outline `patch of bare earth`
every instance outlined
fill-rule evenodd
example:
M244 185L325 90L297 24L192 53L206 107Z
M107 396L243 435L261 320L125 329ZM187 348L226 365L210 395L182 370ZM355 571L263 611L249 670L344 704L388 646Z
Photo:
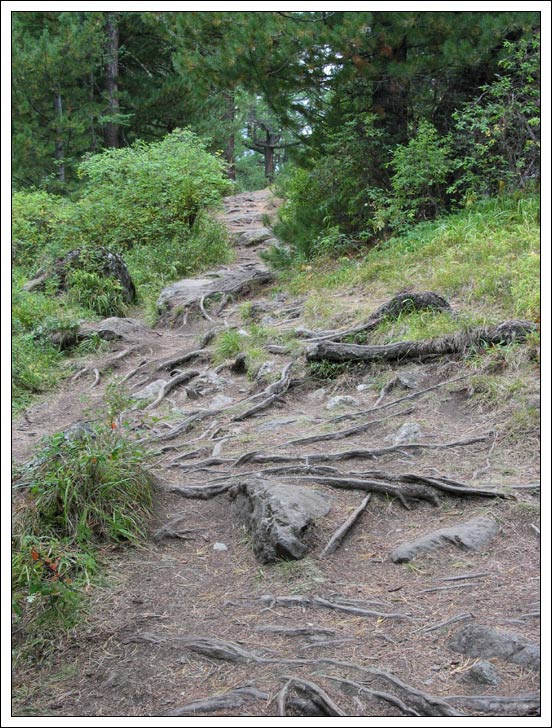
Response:
M219 370L216 386L197 399L183 387L174 388L153 410L154 418L136 436L150 438L160 487L151 533L180 515L183 538L152 539L140 549L115 549L107 555L105 583L90 590L87 616L69 635L62 637L53 658L44 666L18 667L14 676L14 714L65 716L162 716L195 701L224 695L248 685L259 690L230 707L213 707L202 715L239 716L276 716L284 704L287 715L333 714L300 680L317 684L345 716L443 715L441 703L466 715L533 714L536 708L497 702L487 711L468 696L527 696L539 691L540 672L499 658L489 658L501 677L498 685L477 683L468 673L479 659L455 652L447 646L453 634L466 624L482 624L538 642L540 624L538 446L535 432L512 434L504 425L512 414L507 401L497 406L476 406L467 378L361 417L378 399L374 368L322 385L304 379L304 365L297 362L288 392L252 417L233 420L240 402L268 386L226 369ZM170 487L207 485L277 466L279 462L234 464L241 455L252 451L301 458L292 464L302 471L264 475L279 482L300 483L329 495L333 507L308 535L310 552L304 560L260 565L252 552L250 535L233 516L227 492L207 500L184 498ZM136 369L142 361L159 361L196 348L202 335L215 325L242 325L238 304L231 302L212 322L198 316L181 329L158 326L127 356L110 365L112 354L127 344L117 344L111 353L84 363L91 370L34 405L14 422L14 460L29 459L40 436L64 429L78 420L101 417L106 386ZM394 497L375 493L350 534L333 554L319 559L321 549L367 494L358 490L340 490L323 482L294 481L322 454L389 447L402 424L414 421L422 428L419 442L436 445L482 436L479 442L442 448L404 448L376 456L324 463L336 469L334 476L370 479L375 471L452 479L472 488L493 488L514 495L515 499L439 494L439 506L417 500L407 509ZM390 551L427 533L484 515L497 521L499 534L482 550L470 551L453 544L420 555L409 563L392 563ZM416 389L391 391L379 404L385 404L468 373L460 358L428 364L380 365L377 373L414 373ZM266 192L229 197L225 214L234 233L261 227L263 213L276 209ZM313 435L330 435L373 420L374 424L356 435L308 443L292 442ZM212 406L214 411L173 437L166 437L181 421ZM200 638L217 639L246 651L236 658L230 646L199 652ZM332 394L352 395L358 404L327 410L326 404ZM291 361L289 354L269 354L278 373ZM136 375L126 381L129 392L155 377L148 370L143 381ZM238 264L255 258L257 248L238 248ZM257 292L250 301L275 303L270 292ZM214 364L202 361L184 364L213 372ZM102 373L98 384L91 388L94 368ZM281 309L300 303L289 299L281 302ZM364 381L371 386L359 392L355 386ZM220 394L233 401L221 406ZM325 601L348 609L329 608ZM137 426L144 416L135 412ZM178 459L195 450L193 458ZM221 462L203 463L214 456Z

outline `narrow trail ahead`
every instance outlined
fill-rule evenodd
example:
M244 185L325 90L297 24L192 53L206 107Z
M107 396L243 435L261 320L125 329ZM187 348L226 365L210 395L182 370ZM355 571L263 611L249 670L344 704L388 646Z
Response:
M61 645L50 665L16 673L14 713L19 715L128 716L176 715L271 716L534 715L538 713L539 556L534 523L538 522L538 454L519 444L494 440L492 415L469 405L469 390L461 360L383 364L379 368L394 384L382 392L371 369L341 380L339 392L306 378L303 349L277 337L304 324L305 299L281 293L264 277L206 293L172 307L153 330L138 322L107 354L84 362L82 374L36 404L14 423L13 450L16 462L30 458L40 437L102 415L106 390L111 384L133 396L150 386L148 405L125 416L135 418L136 436L155 451L154 471L160 487L149 541L143 547L111 552L105 585L91 590L89 616ZM248 501L247 483L260 478L274 492L281 486L315 491L329 508L302 532L306 559L259 562L259 543L245 523L257 501ZM217 274L200 276L204 286L244 270L267 271L257 255L274 241L266 223L278 206L267 190L228 197L221 216L236 242L236 261ZM275 338L261 342L263 369L248 375L239 357L228 365L213 362L212 336L226 329L251 337L251 324L268 327ZM340 545L322 550L348 517L355 523ZM342 301L380 304L365 291L343 294ZM440 542L429 550L420 539L430 533ZM481 540L460 529L475 521ZM418 426L418 435L403 436L407 424ZM279 520L272 502L266 519ZM407 545L418 555L402 558Z

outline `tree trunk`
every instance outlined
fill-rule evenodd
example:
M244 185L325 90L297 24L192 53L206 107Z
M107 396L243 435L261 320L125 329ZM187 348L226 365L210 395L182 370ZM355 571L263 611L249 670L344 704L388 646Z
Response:
M229 134L227 138L227 142L223 154L224 158L228 165L227 173L229 178L232 180L236 180L235 158L234 160L235 150L235 137L234 133L235 111L235 102L233 93L225 94L225 111L223 116L224 122L228 124L229 130Z
M396 47L389 46L382 42L379 51L380 57L386 59L372 95L372 109L380 118L383 124L392 135L394 143L405 143L408 138L408 121L410 94L409 81L392 70L394 64L404 63L407 58L407 40L405 35Z
M268 142L264 148L264 170L265 178L270 182L272 182L274 178L275 165L274 164L274 151L275 147Z
M64 151L62 125L63 109L61 92L56 92L54 96L54 106L56 118L56 134L54 155L57 163L56 170L56 176L60 182L65 183L65 166L63 162L64 158Z
M104 127L104 143L107 148L116 148L120 146L120 131L119 124L113 120L119 112L118 85L118 66L119 32L116 13L106 13L105 32L106 30L106 54L107 60L106 69L105 84L108 100L108 113L112 120L107 122Z

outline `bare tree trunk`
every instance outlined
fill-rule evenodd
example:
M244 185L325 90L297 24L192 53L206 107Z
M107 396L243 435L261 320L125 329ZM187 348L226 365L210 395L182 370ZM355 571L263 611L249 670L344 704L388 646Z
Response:
M64 149L62 131L62 124L63 112L62 97L60 92L56 92L54 96L54 106L57 124L56 129L55 147L54 154L57 164L56 174L59 181L65 184L65 166L63 162L64 158Z
M117 13L106 13L106 20L105 24L106 36L106 53L107 59L105 83L108 99L108 112L111 117L115 117L119 112L118 85L118 66L119 32L117 18ZM120 131L119 124L112 120L106 123L104 127L104 143L106 147L116 148L120 146Z
M234 160L235 150L235 136L233 131L235 118L235 102L234 95L232 92L225 94L225 111L223 117L225 122L227 122L230 129L230 131L224 151L224 158L228 165L228 177L232 180L236 180L235 158Z
M96 132L94 115L93 111L90 115L90 123L89 127L90 135L90 149L93 153L97 151L97 137ZM94 71L90 71L89 81L90 85L89 96L90 102L94 101L95 84L95 80Z
M264 170L265 178L270 182L272 182L274 178L275 167L274 162L274 147L268 142L264 148Z

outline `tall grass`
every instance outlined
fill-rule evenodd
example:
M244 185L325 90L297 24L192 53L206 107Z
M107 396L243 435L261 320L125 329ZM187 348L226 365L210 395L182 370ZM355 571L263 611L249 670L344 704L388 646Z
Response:
M464 304L476 309L484 308L488 314L498 317L522 317L537 321L540 309L539 200L536 196L509 195L482 201L458 213L444 217L432 222L419 224L403 235L392 238L370 250L363 258L341 258L337 263L326 258L295 272L288 284L294 293L317 289L353 288L357 291L367 290L374 298L392 295L405 288L434 290L446 296L461 298Z

